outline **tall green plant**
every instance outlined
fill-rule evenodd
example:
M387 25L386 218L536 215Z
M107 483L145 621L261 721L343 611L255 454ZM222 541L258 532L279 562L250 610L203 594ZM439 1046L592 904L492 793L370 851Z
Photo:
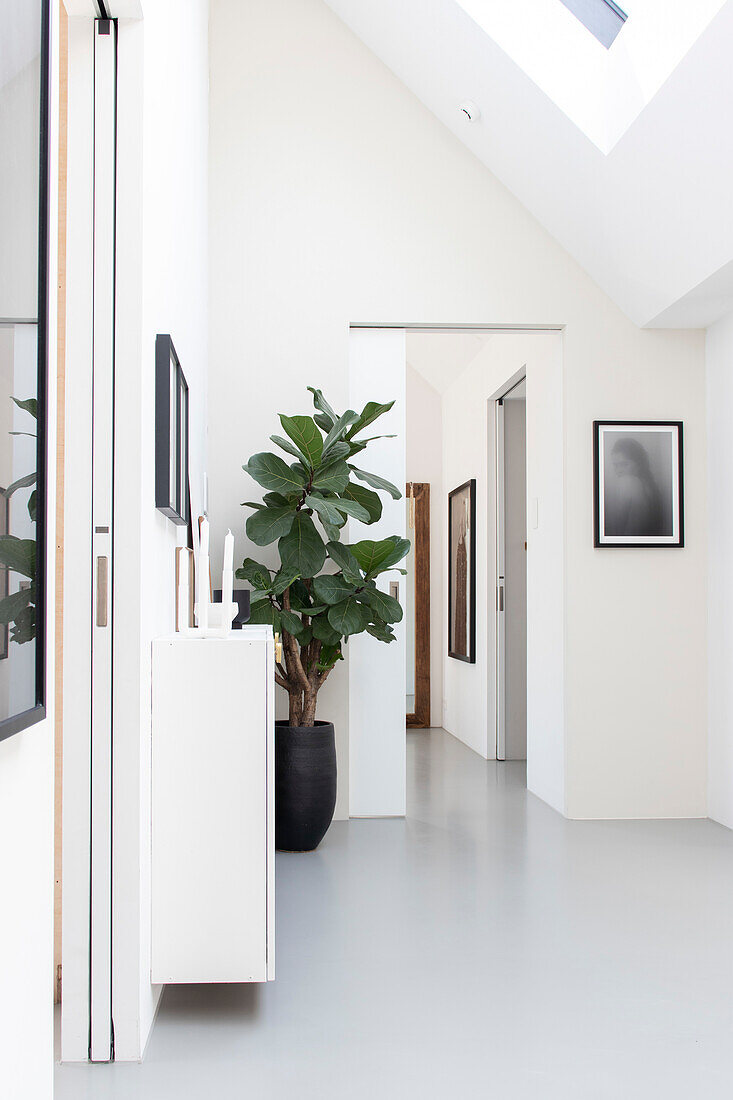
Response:
M242 468L266 491L261 502L247 502L244 506L254 510L245 523L248 538L259 547L277 543L280 566L274 570L248 556L236 575L252 586L250 623L271 625L282 635L284 662L277 665L276 682L288 692L290 726L314 726L318 692L342 655L342 648L350 636L366 631L382 643L394 641L393 625L403 619L400 602L377 587L379 575L396 567L410 549L409 540L396 536L347 544L339 539L349 516L366 524L376 523L382 515L381 491L398 500L402 493L390 482L355 465L350 461L379 436L363 437L362 432L394 405L369 402L359 414L352 409L338 415L318 390L310 387L316 412L311 416L279 416L285 436L273 435L270 439L296 461L289 463L273 452L255 453Z

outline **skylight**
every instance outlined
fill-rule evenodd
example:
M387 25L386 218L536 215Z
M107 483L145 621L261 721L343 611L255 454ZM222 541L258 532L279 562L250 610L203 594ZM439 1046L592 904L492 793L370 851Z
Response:
M610 48L627 19L627 15L611 0L561 0L561 3L573 13L604 47Z

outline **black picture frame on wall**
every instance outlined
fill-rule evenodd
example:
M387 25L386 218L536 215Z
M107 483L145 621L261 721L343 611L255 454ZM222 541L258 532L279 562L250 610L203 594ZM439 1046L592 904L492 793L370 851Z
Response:
M450 657L469 663L475 663L476 657L476 480L472 479L459 486L448 494L448 652Z
M594 548L684 548L683 422L678 421L597 421L593 422L594 514Z
M48 448L47 444L48 330L48 299L50 290L48 269L49 222L50 0L42 0L40 34L38 202L37 239L37 286L35 432L35 563L34 576L22 582L21 587L34 587L32 605L34 609L33 640L25 643L35 647L33 694L34 705L0 720L0 742L46 719L47 673L46 645L47 535L46 526ZM2 657L12 662L13 642L7 624L4 628ZM5 514L5 534L8 534L9 500L4 489L1 508ZM2 591L3 596L8 590L8 572L6 568Z
M179 526L188 526L190 511L189 488L189 388L170 334L157 334L156 339L156 377L155 496L156 508Z

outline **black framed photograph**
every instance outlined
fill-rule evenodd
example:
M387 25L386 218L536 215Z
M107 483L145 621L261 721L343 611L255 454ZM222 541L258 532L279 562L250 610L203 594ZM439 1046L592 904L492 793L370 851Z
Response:
M448 649L450 657L475 664L476 612L476 480L471 479L448 494L448 612Z
M187 525L189 518L189 390L181 365L170 335L160 333L156 338L156 428L155 451L155 489L156 507L177 525Z
M594 452L594 547L665 547L680 548L684 546L683 450L683 424L676 421L593 421Z

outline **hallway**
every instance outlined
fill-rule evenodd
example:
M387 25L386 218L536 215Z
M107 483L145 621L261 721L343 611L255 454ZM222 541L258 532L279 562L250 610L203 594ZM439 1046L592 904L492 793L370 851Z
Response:
M408 733L408 818L336 822L314 855L277 855L277 981L268 986L168 987L143 1064L56 1067L56 1100L232 1100L250 1096L254 1100L416 1100L491 1095L507 1100L688 1100L728 1100L733 1072L733 939L733 834L710 821L568 822L525 791L523 765L486 762L440 729Z

